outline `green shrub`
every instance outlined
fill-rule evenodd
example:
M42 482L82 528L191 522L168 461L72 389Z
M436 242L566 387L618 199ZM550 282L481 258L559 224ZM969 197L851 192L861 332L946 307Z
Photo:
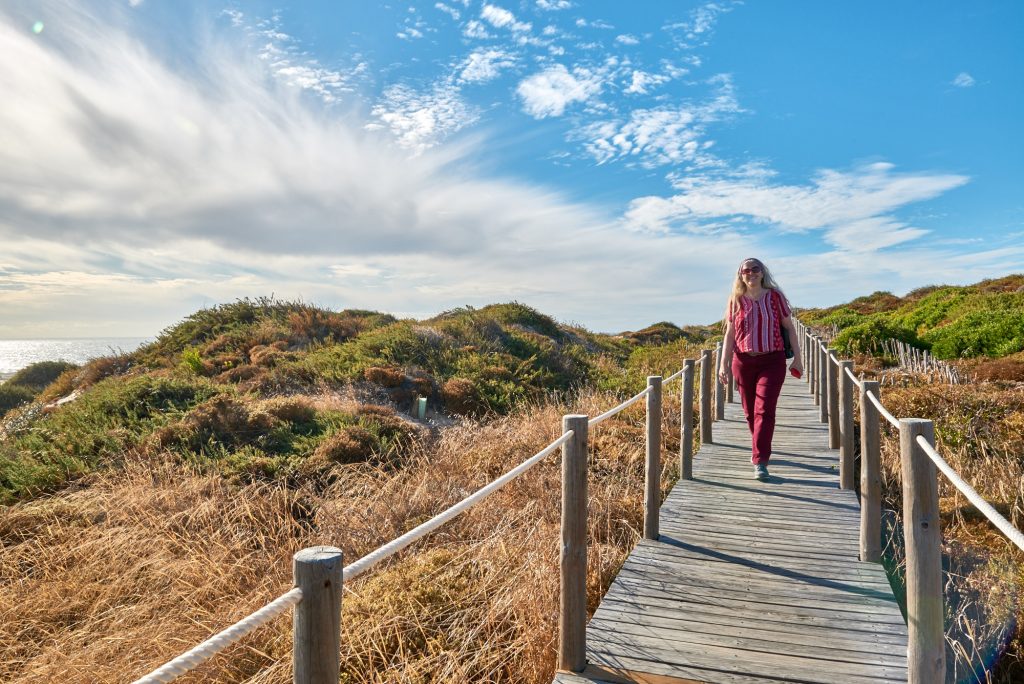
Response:
M4 415L11 410L18 407L32 402L35 398L35 394L30 388L18 385L13 385L9 383L0 385L0 416Z
M924 346L913 330L894 324L881 315L876 315L863 322L842 330L835 338L834 345L845 355L863 353L882 354L882 344L884 340L891 339L899 340L916 347Z
M77 369L78 365L63 361L42 361L30 365L20 370L7 381L7 385L24 387L36 394L41 392L61 375L67 371Z

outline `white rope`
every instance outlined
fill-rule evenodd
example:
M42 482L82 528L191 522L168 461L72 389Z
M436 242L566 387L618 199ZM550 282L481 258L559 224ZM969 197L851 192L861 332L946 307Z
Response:
M1024 534L1002 516L953 470L923 435L918 435L916 441L935 464L958 490L1000 530L1018 547L1024 550Z
M850 378L859 389L861 384L857 377L854 374L851 367L845 367L845 372Z
M649 387L628 400L588 421L588 426L592 427L615 415L647 395L651 389Z
M568 441L575 434L570 430L539 452L512 470L436 516L344 568L343 573L343 581L348 582L371 568L378 563L395 554L471 507L526 471Z
M685 367L671 376L664 380L663 379L663 384L669 383L682 376L685 371Z
M866 393L868 398L885 418L895 427L899 428L899 420L886 410L879 399L870 391Z
M255 612L145 676L137 680L132 684L167 684L200 665L253 631L286 612L302 600L302 590L296 587L287 592Z

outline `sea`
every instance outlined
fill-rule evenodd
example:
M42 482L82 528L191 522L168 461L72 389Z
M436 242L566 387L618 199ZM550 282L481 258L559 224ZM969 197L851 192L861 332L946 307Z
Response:
M38 361L66 361L78 364L82 364L94 358L133 351L153 338L125 337L107 337L101 338L9 339L0 341L0 380L5 380L19 370Z

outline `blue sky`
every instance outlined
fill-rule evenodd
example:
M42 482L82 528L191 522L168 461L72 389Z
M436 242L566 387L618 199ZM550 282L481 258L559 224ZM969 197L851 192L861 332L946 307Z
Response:
M796 306L829 305L880 289L903 292L929 283L964 283L1024 270L1024 202L1021 198L1024 106L1024 6L1019 3L609 2L546 0L373 3L299 2L7 2L0 12L0 235L0 336L150 335L204 305L260 294L423 317L455 306L516 300L603 332L633 329L661 319L694 324L718 319L738 260L754 254L766 260Z

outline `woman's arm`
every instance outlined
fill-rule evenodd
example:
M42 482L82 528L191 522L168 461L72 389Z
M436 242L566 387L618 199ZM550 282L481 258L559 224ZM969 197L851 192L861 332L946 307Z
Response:
M781 325L788 331L790 343L794 353L794 357L792 362L790 368L802 372L803 368L799 337L794 323L791 317L786 317L781 320Z
M731 319L726 321L726 329L723 344L723 349L718 370L718 376L719 380L723 385L727 385L731 376L731 367L735 344L734 332Z

